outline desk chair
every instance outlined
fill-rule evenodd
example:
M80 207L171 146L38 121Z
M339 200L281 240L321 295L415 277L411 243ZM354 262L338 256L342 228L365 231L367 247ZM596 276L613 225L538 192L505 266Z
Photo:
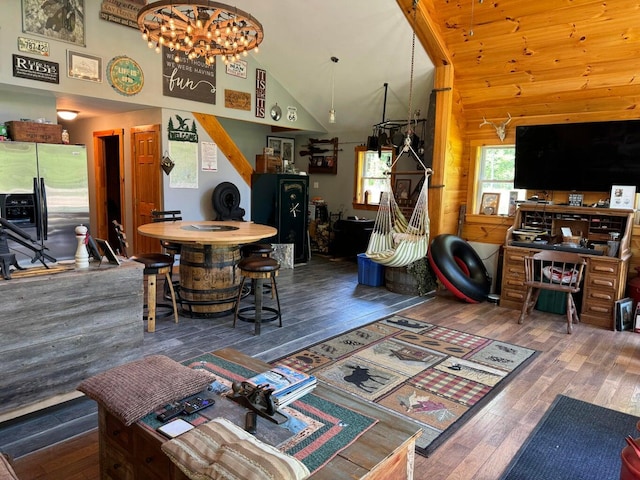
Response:
M169 222L182 221L181 210L171 210L165 211L151 210L152 222ZM175 256L180 254L181 248L181 244L179 243L161 239L160 242L164 252L172 257L172 265L175 264ZM179 285L178 281L173 280L173 267L169 273L172 280L172 284L178 298L178 301L180 301ZM171 300L168 283L165 283L164 290L164 300Z
M155 318L164 318L170 316L172 312L176 323L178 323L178 315L176 298L170 274L173 264L173 257L169 255L160 253L147 253L129 257L127 252L128 244L122 225L115 220L113 222L120 246L121 254L126 257L143 264L145 268L143 272L146 278L147 284L147 303L144 307L147 313L143 318L148 321L147 328L148 332L155 332ZM158 275L164 275L166 284L168 283L172 304L157 303L157 293L156 284ZM159 308L168 310L159 315L155 312Z
M518 323L522 324L525 318L535 306L541 291L547 290L567 293L566 294L567 333L572 334L572 323L579 323L579 319L576 306L572 295L580 291L586 260L577 253L559 251L543 250L531 256L525 257L524 261L525 273L525 280L524 285L528 288Z

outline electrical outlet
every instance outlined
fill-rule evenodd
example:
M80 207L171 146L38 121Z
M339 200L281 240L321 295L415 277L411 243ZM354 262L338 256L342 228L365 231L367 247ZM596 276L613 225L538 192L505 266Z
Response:
M317 182L313 182L313 187L314 189L318 189L319 187L319 182L315 181Z

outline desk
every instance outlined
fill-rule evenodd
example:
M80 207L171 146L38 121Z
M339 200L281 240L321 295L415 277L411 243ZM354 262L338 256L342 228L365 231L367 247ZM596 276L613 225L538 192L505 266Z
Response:
M137 230L141 235L182 244L180 256L180 298L183 305L187 305L190 313L200 316L217 316L225 314L235 308L235 299L241 278L235 270L240 257L239 246L276 235L278 231L273 227L249 222L229 221L179 221L177 222L158 222L141 225Z
M376 480L409 480L413 478L414 452L416 439L422 431L417 425L373 404L320 382L314 390L314 394L379 420L376 424L317 471L310 478L314 480L333 480L342 478ZM167 439L137 423L127 428L99 405L100 470L102 478L144 478L182 480L188 478L161 452L160 445ZM256 371L267 370L270 365L232 349L224 349L212 353Z

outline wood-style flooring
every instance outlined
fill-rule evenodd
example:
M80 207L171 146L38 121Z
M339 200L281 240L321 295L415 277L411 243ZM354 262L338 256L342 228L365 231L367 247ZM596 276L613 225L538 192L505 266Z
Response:
M163 352L180 359L223 346L217 336L225 337L229 345L266 360L271 360L302 346L402 309L405 316L536 349L542 353L500 393L428 458L416 456L415 478L434 480L497 479L558 394L562 394L617 410L640 416L640 335L630 332L613 332L585 324L576 325L572 335L567 334L564 316L534 311L522 326L517 323L519 312L487 303L466 305L442 290L430 301L393 294L393 300L383 287L357 286L357 278L352 278L357 268L350 262L330 262L317 259L280 277L279 282L288 299L284 327L266 326L260 339L250 335L251 325L239 325L236 331L229 330L229 320L213 320L223 322L224 328L195 328L202 320L181 319L176 328L160 320L156 334L145 334L145 353ZM73 480L99 479L97 435L95 429L66 441L17 458L15 462L17 471L24 479ZM194 328L193 334L186 341L178 332ZM314 295L302 298L300 289L313 289ZM305 277L314 277L314 281L301 283ZM378 302L380 307L377 311L369 304ZM197 338L208 332L212 339ZM4 437L0 424L0 443Z

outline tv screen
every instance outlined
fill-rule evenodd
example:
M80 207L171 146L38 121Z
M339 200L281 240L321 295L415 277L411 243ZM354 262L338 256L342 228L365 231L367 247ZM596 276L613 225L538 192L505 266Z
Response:
M612 185L634 185L640 191L640 120L544 125L517 126L516 131L514 188L533 190L547 190L610 192Z

